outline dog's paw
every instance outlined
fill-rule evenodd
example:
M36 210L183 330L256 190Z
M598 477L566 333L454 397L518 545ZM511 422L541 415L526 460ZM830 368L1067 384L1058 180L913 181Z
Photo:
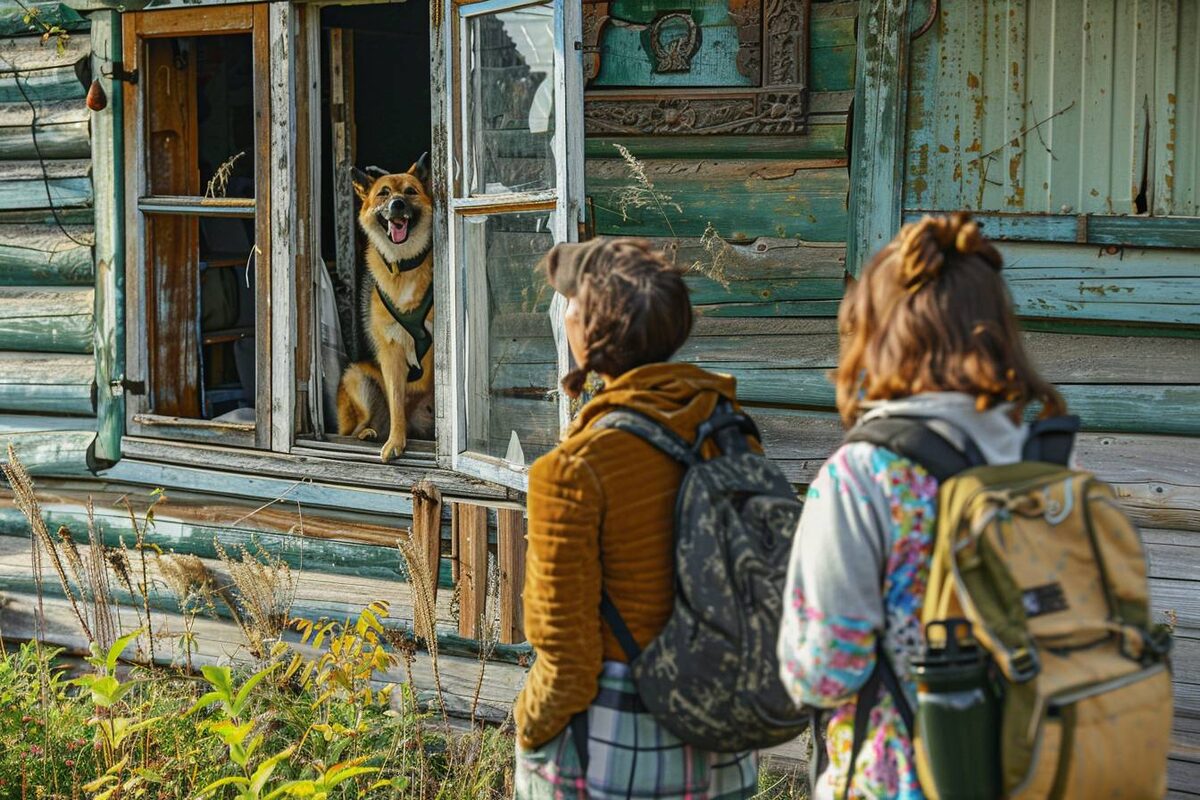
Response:
M406 435L390 437L381 450L380 457L383 462L387 462L402 455L406 447Z
M356 434L356 438L361 441L372 440L376 440L378 437L377 431L373 428L367 427L364 428Z

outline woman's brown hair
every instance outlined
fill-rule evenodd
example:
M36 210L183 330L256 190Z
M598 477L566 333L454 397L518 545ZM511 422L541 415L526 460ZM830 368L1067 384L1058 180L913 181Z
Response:
M688 290L680 271L645 240L623 238L603 241L590 248L573 287L582 312L586 350L585 360L563 378L562 386L571 397L580 396L589 371L615 377L641 365L668 360L686 340L691 330L693 316Z
M842 343L839 365L834 374L838 410L848 426L860 416L862 402L901 398L932 391L954 391L973 395L980 411L1005 403L1012 404L1015 418L1032 402L1041 403L1041 417L1065 414L1066 406L1059 393L1036 372L1024 350L1009 294L1001 275L1002 257L967 213L927 217L903 227L895 239L874 256L858 283L850 288L840 308L838 320Z

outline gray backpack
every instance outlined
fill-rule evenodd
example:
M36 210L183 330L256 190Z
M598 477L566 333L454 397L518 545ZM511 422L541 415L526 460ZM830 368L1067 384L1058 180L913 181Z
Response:
M783 593L792 538L800 518L801 504L778 466L748 447L747 436L760 437L754 423L725 400L698 429L692 444L650 418L627 408L610 412L595 423L594 428L615 428L635 435L687 466L677 497L674 521L676 592L674 610L660 635L641 651L606 591L602 593L601 612L629 660L640 700L654 718L683 741L708 751L735 752L774 746L793 739L807 726L808 712L797 709L780 680L776 646L783 609ZM721 454L704 460L701 449L712 438Z

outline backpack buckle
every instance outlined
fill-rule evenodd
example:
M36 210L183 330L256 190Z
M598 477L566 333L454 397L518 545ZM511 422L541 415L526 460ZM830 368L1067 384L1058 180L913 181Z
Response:
M1009 666L1010 680L1015 683L1024 683L1036 677L1040 671L1040 661L1035 650L1029 647L1020 647L1009 654Z

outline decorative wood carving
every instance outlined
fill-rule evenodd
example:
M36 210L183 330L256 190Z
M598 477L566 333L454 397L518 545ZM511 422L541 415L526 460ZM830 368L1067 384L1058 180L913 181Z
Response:
M687 12L669 12L658 16L650 26L650 42L655 58L655 72L659 74L689 72L691 68L691 62L701 44L701 31L693 16ZM684 27L684 36L664 42L664 32L676 22Z
M807 43L810 0L728 0L730 18L737 27L739 43L736 65L739 72L756 84L748 87L710 88L588 88L585 94L585 124L588 135L755 135L803 134L807 124ZM604 30L611 20L612 0L583 0L583 49L585 81L589 84L600 74ZM678 49L699 48L699 30L693 46L683 39ZM676 14L666 14L657 21Z

